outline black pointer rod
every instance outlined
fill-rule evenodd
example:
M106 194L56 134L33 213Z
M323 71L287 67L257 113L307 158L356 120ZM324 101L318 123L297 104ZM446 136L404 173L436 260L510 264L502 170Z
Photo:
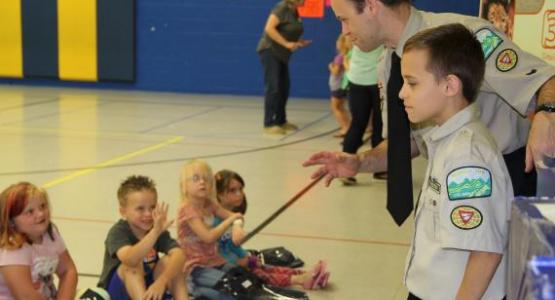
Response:
M323 175L315 179L300 191L294 196L286 203L253 230L247 234L240 244L241 246L245 243L255 235L257 234L264 228L268 225L275 219L284 211L294 203L302 196L322 179L325 176Z

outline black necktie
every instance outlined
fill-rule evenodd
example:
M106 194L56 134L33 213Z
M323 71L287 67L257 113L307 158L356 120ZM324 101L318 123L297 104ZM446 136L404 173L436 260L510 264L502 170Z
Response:
M387 156L388 170L387 195L387 208L395 221L400 226L410 214L413 208L413 197L410 149L410 130L409 121L403 103L399 97L399 93L403 84L400 67L400 59L394 51L392 55L390 74L387 86L388 146Z

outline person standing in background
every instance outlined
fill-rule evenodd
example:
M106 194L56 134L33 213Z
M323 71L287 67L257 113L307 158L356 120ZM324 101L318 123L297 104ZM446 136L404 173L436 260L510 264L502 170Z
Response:
M352 45L349 38L341 34L338 38L336 43L337 53L333 61L329 64L328 68L330 72L329 83L331 94L331 99L330 108L340 128L339 132L333 136L343 138L349 129L350 123L350 118L349 113L345 108L345 103L347 99L347 87L345 75L347 68L348 68L346 55L350 52Z
M378 63L378 59L383 51L383 47L381 46L369 52L365 52L361 50L357 46L353 46L349 63L349 68L346 73L349 84L349 90L348 95L350 112L351 110L352 120L343 142L343 152L351 154L356 154L363 142L363 137L372 113L372 125L371 144L372 148L376 147L383 140L382 133L382 119L376 67ZM376 179L387 179L387 172L377 172L372 176ZM348 177L341 180L346 185L351 185L356 183L355 177Z
M257 49L260 58L264 73L265 96L264 115L264 133L269 134L284 134L288 131L297 130L297 126L291 123L287 122L286 111L286 106L289 95L290 85L290 80L288 63L291 54L300 48L307 46L311 42L300 38L303 33L303 26L302 21L297 11L298 7L304 4L304 0L282 0L273 7L265 25L263 34L258 44Z

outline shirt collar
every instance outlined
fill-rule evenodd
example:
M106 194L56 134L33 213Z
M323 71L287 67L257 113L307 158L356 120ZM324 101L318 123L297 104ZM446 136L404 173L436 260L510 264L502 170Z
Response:
M436 142L452 134L467 124L474 120L478 117L478 112L475 104L471 104L466 107L448 119L445 123L440 126L436 126L424 135L424 140L428 142Z
M400 57L402 57L403 48L407 40L418 32L422 26L423 20L422 14L419 10L414 7L411 7L411 13L408 21L401 36L395 49L396 54Z

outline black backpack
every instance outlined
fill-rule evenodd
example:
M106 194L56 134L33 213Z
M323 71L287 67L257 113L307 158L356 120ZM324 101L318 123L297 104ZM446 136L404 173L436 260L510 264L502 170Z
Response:
M292 268L296 268L304 266L304 261L297 257L290 251L282 247L275 247L258 251L254 250L248 250L252 253L257 256L263 264L288 267Z
M234 267L226 273L214 287L214 289L231 296L238 300L309 300L308 296L302 291L272 287L263 284L260 278L241 267Z

